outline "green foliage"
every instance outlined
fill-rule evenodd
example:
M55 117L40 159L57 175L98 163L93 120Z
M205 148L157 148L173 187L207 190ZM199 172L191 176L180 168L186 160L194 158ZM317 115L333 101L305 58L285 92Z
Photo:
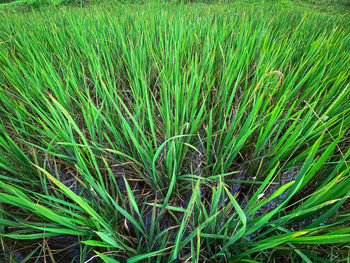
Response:
M313 0L217 0L215 1L211 0L0 0L0 10L26 10L35 8L39 8L51 6L58 6L67 5L83 7L87 7L89 6L103 3L104 6L113 5L124 3L140 4L157 2L158 3L194 4L231 4L237 6L243 5L247 7L252 6L268 5L289 8L305 10L315 10L331 14L337 13L338 15L349 14L350 10L350 2L347 0L319 0L315 1Z
M42 257L59 262L68 260L53 248L60 238L76 238L71 247L79 251L78 261L83 262L95 255L105 262L172 262L179 261L200 262L269 262L281 261L332 262L347 258L350 238L349 179L350 139L350 58L348 52L350 48L349 19L345 16L336 16L300 9L289 10L277 5L182 5L155 3L142 5L92 6L88 8L61 7L20 13L0 12L0 243L7 257L19 249L29 251L25 256L34 262Z

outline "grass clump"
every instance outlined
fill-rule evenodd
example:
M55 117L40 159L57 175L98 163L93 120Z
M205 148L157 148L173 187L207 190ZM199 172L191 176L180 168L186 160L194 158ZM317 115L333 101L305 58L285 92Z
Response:
M349 215L350 97L349 79L350 65L349 49L350 43L348 18L311 11L291 10L268 4L259 6L229 5L212 6L202 5L147 4L143 5L119 5L109 8L94 6L84 9L66 7L27 12L25 16L13 12L1 14L0 33L0 240L6 260L50 260L54 262L179 262L290 262L332 262L348 258L350 235Z

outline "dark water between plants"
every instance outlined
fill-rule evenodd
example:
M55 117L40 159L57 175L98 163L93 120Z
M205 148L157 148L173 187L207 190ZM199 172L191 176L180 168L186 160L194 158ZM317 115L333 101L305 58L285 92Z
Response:
M80 249L77 238L72 236L60 236L47 239L47 244L51 251L56 262L80 263ZM37 246L31 246L28 242L28 248L24 248L14 249L11 254L2 252L0 252L0 263L11 262L15 263L22 262L27 256L31 254L33 250ZM52 261L48 253L44 256L40 248L30 257L29 262L43 263L46 262L52 262ZM93 257L95 255L91 252L85 260L86 261ZM97 257L88 262L93 263L98 262Z
M47 245L52 252L56 262L62 262L79 263L88 261L89 263L100 262L100 260L93 251L87 253L87 257L82 260L80 257L81 249L78 238L74 236L60 236L56 237L51 237L47 239ZM34 245L29 242L27 246L22 243L18 249L16 247L12 250L11 255L7 254L5 256L4 252L0 251L0 263L7 262L20 262L26 258L38 245L42 246L42 242L39 241ZM91 200L91 195L82 189L82 188L76 181L73 186L73 182L67 179L67 175L60 171L58 171L58 175L63 183L78 195ZM36 262L38 263L51 262L50 257L46 251L45 259L40 247L32 256L28 262ZM275 208L278 204L275 200L271 200L258 210L257 213L261 215ZM242 183L233 183L230 187L231 194L235 196L242 189L243 185ZM192 192L190 191L183 196L183 202L182 207L186 207L191 199ZM151 227L152 216L151 213L145 213L144 222L147 228ZM295 179L297 172L298 171L290 170L287 174L285 183ZM120 178L117 183L120 190L126 195L126 189L124 181ZM269 189L271 195L278 187L274 186ZM242 174L238 174L236 179L244 179ZM246 237L249 239L255 237L256 233ZM140 188L140 185L134 185L136 189ZM164 228L171 226L169 225L163 225ZM51 171L54 175L57 171ZM158 208L156 213L160 212ZM201 194L206 194L205 191ZM16 242L11 240L10 242ZM257 231L260 232L261 229Z

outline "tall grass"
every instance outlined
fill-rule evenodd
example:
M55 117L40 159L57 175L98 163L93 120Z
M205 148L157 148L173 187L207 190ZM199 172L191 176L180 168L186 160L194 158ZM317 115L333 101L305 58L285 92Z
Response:
M76 245L67 241L66 252L72 246L80 252L72 262L84 262L99 258L105 262L178 262L182 261L193 262L330 262L349 258L350 224L349 196L350 192L349 164L350 148L349 25L347 17L340 18L313 12L290 11L268 5L259 7L152 4L117 6L111 9L96 7L85 9L64 8L29 12L25 14L3 13L0 25L0 210L0 242L6 258L15 261L14 252L25 250L24 260L49 260L57 262L69 262L67 258L53 248L60 238L76 237Z

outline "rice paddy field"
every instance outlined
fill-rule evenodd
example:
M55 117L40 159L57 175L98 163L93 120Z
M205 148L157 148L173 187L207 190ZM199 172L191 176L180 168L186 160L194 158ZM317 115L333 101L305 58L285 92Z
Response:
M0 5L0 262L80 262L107 262L350 262L350 30L349 1L321 1L319 5L300 1L240 1L221 4L164 2L83 4L26 6L7 3Z

